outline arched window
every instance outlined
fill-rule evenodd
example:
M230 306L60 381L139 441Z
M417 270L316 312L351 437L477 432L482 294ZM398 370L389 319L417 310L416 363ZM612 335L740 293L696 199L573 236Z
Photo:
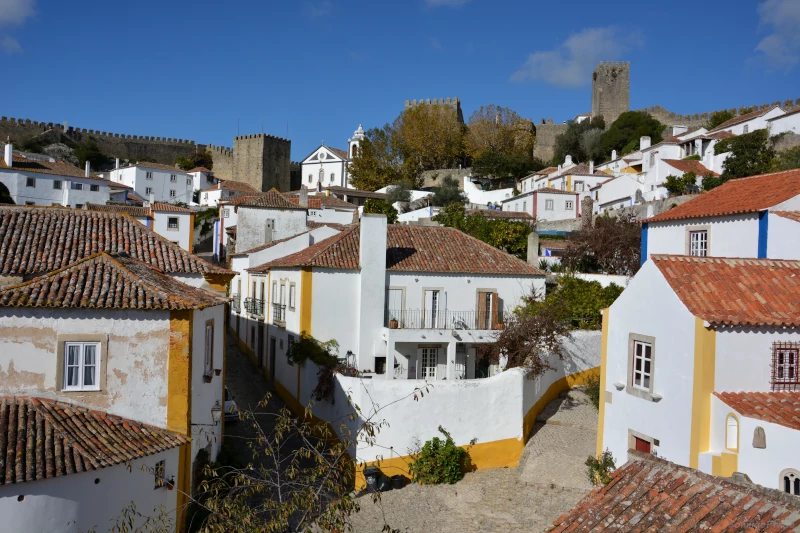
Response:
M333 183L335 178L335 173L331 173L330 176L330 182Z
M320 168L319 173L319 181L321 184L324 180L325 173L323 168Z
M730 450L738 451L739 431L739 422L737 418L734 414L729 414L726 419L726 448Z
M794 469L786 469L781 472L779 482L782 490L786 493L798 496L800 496L800 472Z
M353 145L352 147L352 151L351 158L355 158L357 155L358 146L357 145Z

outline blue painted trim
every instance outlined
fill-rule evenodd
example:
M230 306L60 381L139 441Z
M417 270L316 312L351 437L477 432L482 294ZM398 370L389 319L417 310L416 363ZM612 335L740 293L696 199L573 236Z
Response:
M648 257L648 223L644 222L646 223L642 223L641 238L640 265L643 265L646 261Z
M764 210L759 213L758 242L757 258L767 258L768 229L768 219L769 211Z

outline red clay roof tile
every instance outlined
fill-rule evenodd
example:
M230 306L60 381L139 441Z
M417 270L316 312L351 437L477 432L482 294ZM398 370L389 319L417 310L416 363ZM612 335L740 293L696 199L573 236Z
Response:
M160 211L180 213L193 213L193 210L172 204L164 202L153 202L151 205L151 209L155 211Z
M686 160L664 159L663 161L667 164L683 173L690 172L694 172L699 177L707 176L708 175L719 176L719 174L705 167L700 161L692 160Z
M201 192L210 192L216 190L223 190L245 192L254 195L259 195L262 193L250 185L246 183L230 180L222 180L217 184L202 190Z
M726 128L760 117L780 106L774 105L760 110L756 110L752 112L734 117L716 127L709 131L710 134Z
M29 159L14 155L12 162L12 167L8 167L3 159L0 157L0 169L13 171L17 170L25 172L31 172L69 177L74 177L86 179L91 179L99 181L109 181L94 175L87 177L85 175L85 170L64 162L52 162Z
M777 424L796 430L800 430L800 392L715 392L714 394L727 405L743 416Z
M133 217L140 218L150 217L150 213L149 209L144 207L124 204L95 204L86 202L83 207L83 209L89 211L106 212L125 213Z
M800 211L770 211L770 214L774 214L778 216L792 220L796 222L800 222Z
M343 208L352 210L356 210L357 206L334 196L320 195L308 196L308 208L313 209L320 209L324 207L331 208ZM285 195L286 199L299 207L299 196L295 195Z
M762 326L800 326L800 261L788 260L750 259L686 256L652 255L651 259L660 271L673 290L692 314L712 324Z
M249 196L234 199L232 202L241 207L261 207L277 209L291 209L295 210L302 209L307 209L294 204L281 194L278 190L273 188L273 189L265 193L254 196Z

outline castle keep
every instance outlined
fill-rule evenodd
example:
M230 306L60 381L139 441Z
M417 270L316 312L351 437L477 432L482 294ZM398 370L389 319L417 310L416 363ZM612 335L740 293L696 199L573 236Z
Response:
M629 110L630 76L630 62L601 62L595 70L592 76L592 106L591 113L592 117L603 117L607 125L611 124L623 113Z
M419 105L439 105L446 106L455 112L460 123L464 124L464 118L460 103L460 100L457 96L452 98L448 97L447 98L435 99L423 99L408 101L410 100L405 100L405 107L406 109L418 106Z

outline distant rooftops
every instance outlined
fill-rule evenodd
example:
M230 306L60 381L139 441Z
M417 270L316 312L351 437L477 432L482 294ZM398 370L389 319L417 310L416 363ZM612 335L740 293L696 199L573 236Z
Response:
M709 131L710 134L724 129L762 116L779 107L777 104L772 106L768 107L748 113L732 118Z

